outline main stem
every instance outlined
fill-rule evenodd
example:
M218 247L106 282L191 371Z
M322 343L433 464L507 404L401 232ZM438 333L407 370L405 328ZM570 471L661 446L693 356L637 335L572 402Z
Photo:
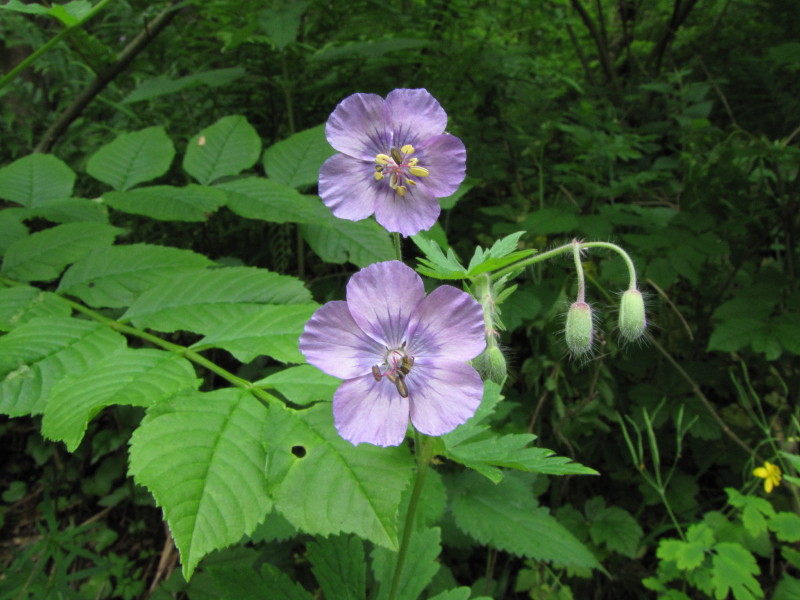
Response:
M432 455L432 445L429 437L419 434L415 429L415 443L417 466L416 478L408 505L400 547L398 553L388 600L396 600L399 588L403 568L408 551L411 537L414 527L414 521L425 478Z

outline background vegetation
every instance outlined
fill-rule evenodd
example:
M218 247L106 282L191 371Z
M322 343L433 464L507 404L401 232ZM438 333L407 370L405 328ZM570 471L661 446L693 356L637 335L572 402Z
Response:
M800 375L799 205L800 181L800 12L791 0L577 0L529 1L360 0L152 2L116 0L76 27L56 14L27 14L15 0L0 12L2 94L0 164L7 165L33 152L53 153L79 174L73 196L98 199L109 187L94 178L90 156L121 133L162 126L181 157L198 131L229 115L244 115L267 147L324 122L336 103L354 91L384 94L398 87L426 87L449 112L449 131L463 139L469 153L466 192L450 200L432 236L464 257L508 234L524 230L520 247L546 249L576 238L619 242L633 254L648 301L649 342L622 348L614 332L614 306L626 276L620 259L601 253L586 255L589 293L603 329L589 362L569 360L560 330L576 284L567 260L526 270L515 293L501 306L509 374L492 428L503 433L535 433L537 444L597 470L601 476L528 477L536 496L601 562L603 570L539 560L524 551L469 539L446 514L442 523L442 566L423 597L431 597L458 584L494 598L800 598L800 521L795 483ZM269 531L205 559L188 585L177 568L178 555L150 495L127 476L127 443L145 411L142 407L116 406L101 412L74 453L40 436L40 417L1 418L0 592L8 598L257 598L244 572L254 563L280 569L315 593L311 539L291 530ZM262 267L305 280L318 303L337 298L359 261L325 260L306 243L297 244L296 225L245 219L225 207L197 221L160 220L112 209L109 222L125 230L124 243L156 243L195 251L224 264ZM751 472L768 460L789 476L768 496ZM250 380L272 373L275 363L262 357L231 368ZM183 186L191 180L177 159L156 183ZM23 233L0 211L0 246L4 250ZM17 74L11 69L61 34L60 40ZM49 226L46 215L25 221L32 233ZM512 499L516 478L501 492ZM406 241L407 258L420 252ZM222 350L214 360L234 363Z

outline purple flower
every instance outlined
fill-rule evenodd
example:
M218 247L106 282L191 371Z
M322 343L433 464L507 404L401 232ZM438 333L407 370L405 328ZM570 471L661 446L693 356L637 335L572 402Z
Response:
M378 222L389 231L409 236L430 228L436 221L441 210L437 198L453 195L465 177L466 149L459 138L444 133L448 117L439 103L424 89L395 89L384 99L377 95L358 93L345 98L334 110L326 123L326 136L330 144L341 153L330 157L319 170L319 195L336 217L355 221L367 218L374 213Z
M397 260L370 265L353 275L347 285L346 300L329 302L315 312L300 338L300 349L310 363L331 375L345 380L333 396L333 409L335 425L341 436L354 444L365 442L381 446L399 445L405 438L409 419L419 432L436 436L449 432L472 416L481 402L483 387L480 375L466 362L482 352L485 346L483 314L480 305L468 294L451 286L441 286L426 296L421 278L410 268Z

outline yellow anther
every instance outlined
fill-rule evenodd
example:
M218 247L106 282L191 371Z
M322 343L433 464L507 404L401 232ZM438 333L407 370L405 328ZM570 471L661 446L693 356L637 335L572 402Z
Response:
M407 163L407 165L411 167L416 166L419 161L418 158L411 158Z
M406 155L412 154L415 150L413 146L409 144L406 144L408 145L404 145L401 149L401 152Z
M420 177L426 177L429 175L429 171L422 167L413 166L409 168L409 172L413 175Z
M378 154L375 159L377 163L384 165L388 165L392 161L391 157L385 154Z
M374 177L376 181L380 181L380 180L384 179L384 175L380 172L375 171L377 172L374 173Z
M407 178L406 181L407 184L414 186L418 185L417 184L415 181Z
M396 192L402 197L406 194L407 188L403 186L399 186L397 187L396 188Z
M397 173L393 172L390 177L390 181L389 183L391 188L397 188L398 186L398 178L399 180Z

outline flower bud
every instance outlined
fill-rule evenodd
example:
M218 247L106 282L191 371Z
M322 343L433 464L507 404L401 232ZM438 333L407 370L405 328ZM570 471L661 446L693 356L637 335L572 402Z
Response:
M583 355L591 351L593 336L593 326L592 309L586 302L575 302L570 306L567 316L565 331L565 339L571 353L577 356Z
M506 360L501 349L495 344L489 346L476 360L473 366L478 370L483 379L488 379L500 385L505 381L507 374L507 369Z
M619 311L619 329L622 338L627 341L633 341L641 337L644 333L646 326L645 306L641 292L636 289L629 289L623 293Z

